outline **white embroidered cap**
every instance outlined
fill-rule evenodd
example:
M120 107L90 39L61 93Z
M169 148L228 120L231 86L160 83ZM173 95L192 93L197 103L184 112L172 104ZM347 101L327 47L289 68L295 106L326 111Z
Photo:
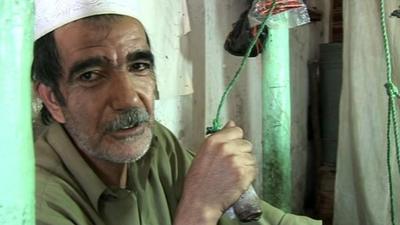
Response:
M136 18L141 21L144 26L146 25L141 14L140 5L138 0L35 0L35 40L36 40L50 32L66 24L85 17L103 14L117 14L130 16Z

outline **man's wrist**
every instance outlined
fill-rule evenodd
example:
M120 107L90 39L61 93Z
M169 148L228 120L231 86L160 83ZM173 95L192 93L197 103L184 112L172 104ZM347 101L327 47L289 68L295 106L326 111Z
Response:
M174 225L216 225L223 212L219 209L215 207L210 206L209 204L200 202L193 199L186 200L182 198L178 206L174 221Z

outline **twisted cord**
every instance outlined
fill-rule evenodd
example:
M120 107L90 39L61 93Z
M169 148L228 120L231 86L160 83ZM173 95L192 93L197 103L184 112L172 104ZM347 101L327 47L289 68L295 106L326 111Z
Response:
M391 100L389 98L388 111L387 130L387 168L388 174L389 190L390 206L391 214L390 212L391 219L391 223L392 225L396 225L394 211L394 201L393 190L392 175L391 156L391 140L390 136L391 130L391 119L389 118L392 118L391 104Z
M394 137L395 141L396 152L398 168L400 174L400 147L398 125L398 119L397 108L395 100L399 97L399 93L398 89L392 80L392 59L391 55L387 29L386 22L385 4L384 0L380 0L380 14L382 32L383 36L386 66L387 70L386 72L387 82L385 86L387 90L388 98L388 111L387 134L387 161L388 177L389 187L390 201L391 217L391 221L392 225L396 225L394 205L393 179L392 175L391 156L391 125L393 124Z
M222 108L225 102L227 97L236 83L240 76L241 72L246 64L251 53L251 52L255 45L259 37L264 30L266 26L266 24L276 6L276 0L273 0L273 2L271 8L268 12L267 16L264 19L256 35L251 42L249 47L243 59L242 60L240 65L233 78L228 84L223 94L219 103L216 116L214 120L213 121L212 127L208 127L207 129L207 133L212 133L216 132L221 129L222 125L220 121L220 116Z

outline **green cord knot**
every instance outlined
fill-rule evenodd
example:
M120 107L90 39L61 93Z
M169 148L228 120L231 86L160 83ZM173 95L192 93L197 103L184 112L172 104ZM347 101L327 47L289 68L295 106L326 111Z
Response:
M213 126L211 127L207 127L206 134L210 134L218 132L220 129L221 131L221 126L222 126L219 120L218 119L214 119L213 122Z
M395 97L400 98L399 90L398 90L397 86L392 83L393 82L389 82L385 84L385 87L387 91L388 96L393 98Z

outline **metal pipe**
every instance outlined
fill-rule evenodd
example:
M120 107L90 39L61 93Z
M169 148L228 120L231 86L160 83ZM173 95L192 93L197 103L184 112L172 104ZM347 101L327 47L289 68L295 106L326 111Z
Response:
M1 146L0 149L0 175L1 179L0 190L0 224L4 225L25 224L23 225L35 224L34 203L34 162L31 111L31 98L30 69L32 60L33 32L33 25L34 5L33 0L4 0L0 2L0 26L2 30L0 34L0 139Z
M290 150L291 136L291 108L290 85L289 30L286 28L278 28L274 29L269 29L269 38L264 49L263 62L264 69L263 84L263 162L262 170L263 174L263 199L267 201L276 207L288 212L291 210L291 154Z

